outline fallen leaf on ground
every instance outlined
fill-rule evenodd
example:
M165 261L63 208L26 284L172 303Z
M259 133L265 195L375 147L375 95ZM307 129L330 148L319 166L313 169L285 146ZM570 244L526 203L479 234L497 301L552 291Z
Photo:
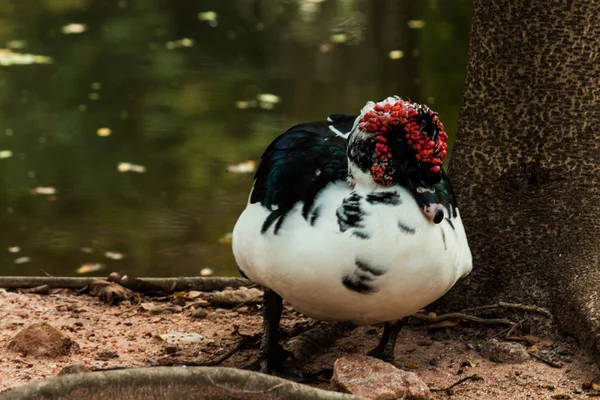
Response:
M430 328L448 328L455 327L459 325L461 321L457 319L450 319L452 320L447 320L436 323L433 324L428 327Z
M98 297L107 304L116 304L121 301L134 299L135 295L134 292L116 283L103 280L93 280L88 286L90 294Z
M197 333L173 332L170 332L168 333L158 334L157 337L168 343L175 343L173 344L182 343L200 343L198 342L207 343L212 343L215 341Z

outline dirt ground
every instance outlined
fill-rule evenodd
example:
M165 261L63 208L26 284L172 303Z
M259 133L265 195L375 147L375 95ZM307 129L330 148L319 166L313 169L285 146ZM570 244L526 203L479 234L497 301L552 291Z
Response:
M199 299L188 301L173 297L141 298L144 307L127 301L115 306L106 305L95 297L70 293L43 295L14 293L0 289L0 392L40 379L58 374L66 366L82 364L93 370L129 366L144 366L171 361L183 363L187 361L202 362L216 359L236 346L242 335L252 338L251 345L235 354L221 365L239 368L255 359L261 323L260 305L244 305L227 309L202 305L209 314L204 317L190 306ZM596 365L570 338L559 335L551 324L529 314L511 315L520 319L520 325L510 331L504 326L469 323L434 325L421 322L410 324L401 331L395 356L420 376L432 389L446 388L464 377L477 374L484 380L465 382L448 391L433 393L434 399L587 399L596 394L589 386L599 377ZM36 322L46 322L58 329L79 344L80 352L54 359L38 359L7 350L8 343L19 331ZM301 368L314 371L332 367L337 358L354 353L364 353L377 344L382 327L359 327L304 362ZM486 358L478 351L487 339L495 337L504 342L508 334L512 340L530 338L529 346L540 341L545 346L537 351L547 363L534 358L518 364L496 363ZM286 307L281 326L288 337L319 324ZM157 335L173 332L199 334L196 342L169 344ZM174 303L180 306L160 313L151 307ZM327 381L321 381L313 385L324 389L335 390ZM529 325L528 319L537 320Z

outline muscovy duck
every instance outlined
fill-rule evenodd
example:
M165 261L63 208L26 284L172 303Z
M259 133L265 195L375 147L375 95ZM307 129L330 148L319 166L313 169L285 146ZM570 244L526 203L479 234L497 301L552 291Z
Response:
M258 358L263 373L281 373L286 353L279 343L279 325L282 309L282 298L307 316L324 321L351 321L364 325L386 322L380 344L367 354L390 362L394 360L395 343L404 318L439 298L472 269L472 257L451 185L441 166L447 150L447 135L437 113L426 106L409 102L395 96L376 102L368 102L358 117L342 114L331 115L327 121L296 125L275 139L266 150L258 167L249 200L233 231L233 253L243 275L264 287L264 334Z

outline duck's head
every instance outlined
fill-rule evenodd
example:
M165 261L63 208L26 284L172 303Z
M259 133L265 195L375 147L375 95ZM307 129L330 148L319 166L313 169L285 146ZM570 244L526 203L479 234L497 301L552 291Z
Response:
M424 105L409 102L395 96L376 102L368 102L356 120L349 138L348 153L351 177L358 184L387 186L400 185L407 187L413 194L423 213L434 223L440 223L444 216L443 207L438 202L434 187L442 179L442 163L447 153L447 135L437 113Z

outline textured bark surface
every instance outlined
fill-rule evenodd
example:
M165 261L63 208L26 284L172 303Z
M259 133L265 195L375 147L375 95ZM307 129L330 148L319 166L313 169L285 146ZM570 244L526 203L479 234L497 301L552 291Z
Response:
M462 283L445 298L445 307L469 306L502 300L519 301L550 306L558 316L562 326L593 350L597 358L600 353L600 304L598 290L600 286L600 164L600 25L597 19L600 14L600 0L546 1L516 0L475 0L464 98L456 144L451 165L451 173L474 256L474 270L468 284Z

